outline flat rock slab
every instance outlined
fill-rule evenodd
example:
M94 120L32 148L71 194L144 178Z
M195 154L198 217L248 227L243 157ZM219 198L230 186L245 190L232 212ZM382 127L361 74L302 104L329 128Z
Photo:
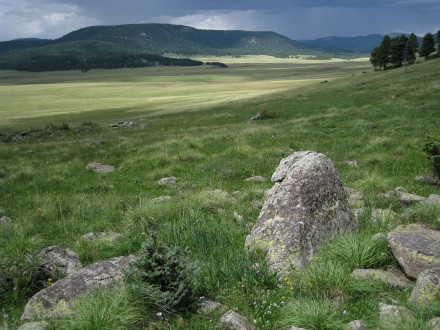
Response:
M114 166L110 165L103 164L101 163L92 162L88 164L86 168L89 170L91 170L98 173L110 173L115 171Z
M427 205L440 205L440 195L435 194L431 194L427 199L420 202L420 204Z
M390 199L397 198L401 203L405 205L409 205L420 202L425 200L427 198L412 194L405 191L400 187L398 187L393 190L389 192L384 194L384 197Z
M409 278L417 278L421 272L429 268L440 267L440 232L426 228L419 224L412 224L405 226L399 226L393 231L388 234L388 240L393 253L399 263Z
M265 180L265 178L261 176L251 176L253 177L249 177L245 179L245 181L256 182L264 182Z
M393 287L402 289L407 288L412 286L412 283L402 274L398 275L390 271L385 271L381 269L357 269L352 272L352 276L357 279L362 280L376 280L381 281Z
M58 281L52 285L42 290L36 294L29 300L21 317L21 321L30 321L53 318L65 317L71 313L71 306L74 301L80 297L90 292L97 287L106 287L116 283L121 283L123 278L122 271L130 261L135 260L133 255L128 257L117 257L104 261L95 263Z
M50 323L43 321L40 322L32 322L23 324L18 330L44 330L48 328Z
M325 155L310 151L297 152L282 160L273 175L271 181L276 182L268 194L256 224L246 239L245 246L260 249L266 252L266 260L270 268L281 276L293 269L305 267L313 258L316 249L338 234L356 231L358 226L347 200L346 194L333 163Z
M171 177L167 177L163 178L158 181L158 184L162 186L171 186L176 184L178 179L176 177L172 176Z
M408 301L421 305L426 306L430 304L435 302L440 294L440 268L431 268L433 269L428 269L419 274L416 284Z

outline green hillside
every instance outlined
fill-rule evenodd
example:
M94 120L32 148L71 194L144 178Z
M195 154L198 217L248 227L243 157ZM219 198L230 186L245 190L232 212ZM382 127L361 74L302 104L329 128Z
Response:
M317 53L312 47L305 46L288 38L273 32L224 31L210 30L200 30L186 26L163 24L129 24L131 25L108 26L92 26L75 31L55 40L24 39L0 43L0 69L27 70L31 71L79 69L81 63L90 62L98 62L98 57L103 61L110 61L109 58L146 54L152 55L175 54L182 56L197 55L213 55L217 56L230 55L269 55L283 57L300 53L306 54ZM97 68L105 68L109 65L104 65ZM128 67L133 65L122 65Z

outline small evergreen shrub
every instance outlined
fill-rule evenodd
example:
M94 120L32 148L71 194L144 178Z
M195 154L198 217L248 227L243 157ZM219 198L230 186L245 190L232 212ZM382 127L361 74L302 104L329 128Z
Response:
M276 113L267 111L268 110L264 110L260 112L259 113L259 120L265 120L272 119L276 118Z
M143 297L146 304L165 312L180 311L191 307L197 301L195 286L195 281L199 272L198 266L194 263L188 261L189 250L159 244L154 236L151 236L141 247L138 257L129 267L126 274L132 288L140 293Z
M431 169L436 177L440 179L440 143L435 142L430 139L425 145L423 149L423 150L428 156L428 157L430 164Z

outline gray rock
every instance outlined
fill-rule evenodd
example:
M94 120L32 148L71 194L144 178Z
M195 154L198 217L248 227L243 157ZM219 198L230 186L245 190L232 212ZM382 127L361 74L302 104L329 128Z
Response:
M40 322L32 322L23 324L18 330L45 330L49 326L48 322L42 321Z
M292 326L289 330L305 330L307 329L296 327L297 326Z
M98 173L110 173L114 171L114 167L111 165L101 164L103 163L100 163L92 162L88 164L86 168L89 170L91 170Z
M160 196L158 197L153 199L154 202L158 202L158 203L172 200L172 197L170 196Z
M398 187L393 190L385 194L384 195L385 198L392 199L397 198L401 203L405 205L409 205L420 202L426 199L426 198L413 194L404 191L402 187Z
M362 208L358 208L353 210L354 216L357 222L358 221L359 221L362 216L364 215L367 210L365 207L360 207Z
M429 321L428 320L427 329L432 330L440 330L440 317L435 317L437 318L434 318Z
M207 299L202 299L200 305L200 311L204 313L210 313L218 309L223 307L223 305L215 301L214 301Z
M83 267L79 259L79 255L69 249L64 249L57 246L50 246L40 251L38 258L40 261L39 267L46 278L60 278L74 273L78 271Z
M239 222L243 221L243 216L241 215L236 211L234 211L233 214L234 219L238 221Z
M360 165L359 164L357 160L347 160L343 162L345 163L343 164L345 164L351 167L356 168Z
M408 301L424 306L429 305L437 300L440 293L440 268L431 268L433 269L428 269L419 274L417 278L416 284Z
M256 198L254 198L251 203L251 204L254 208L258 208L261 209L263 205L263 203L262 203Z
M122 271L130 261L135 260L133 255L128 257L117 257L104 261L95 263L58 281L52 285L42 290L36 294L29 300L21 317L21 321L31 321L41 319L57 318L66 316L71 313L71 307L73 302L80 297L90 292L98 287L107 287L117 283L122 283L123 276Z
M373 209L371 213L371 219L372 223L377 224L381 224L391 220L393 220L397 217L397 213L389 209Z
M261 176L254 176L250 177L246 179L245 180L245 181L260 182L264 182L265 180L265 178Z
M232 203L236 203L236 198L231 196L230 195L229 193L220 189L216 189L211 191L206 191L206 195L210 196L213 200L217 200L223 202Z
M352 272L352 276L357 279L362 280L376 280L384 282L392 287L402 289L407 288L412 286L411 282L402 274L398 274L397 271L393 272L389 271L385 271L381 269L357 269Z
M386 234L379 232L381 233L374 234L372 237L373 240L378 241L382 240L386 240L387 238Z
M429 184L436 185L440 185L440 179L436 178L438 177L428 176L417 176L416 179L418 181Z
M344 188L348 198L348 201L351 207L355 208L359 208L363 206L364 204L363 200L364 196L363 193L355 189L346 187L348 188Z
M170 177L166 177L159 180L159 185L164 186L171 186L176 184L178 179L176 177L172 176Z
M118 233L112 232L90 232L83 235L82 238L85 240L93 241L97 241L101 242L108 243L114 242L121 238L122 235Z
M353 320L355 321L352 321L348 324L347 325L346 330L363 330L365 329L365 325L362 321L358 320Z
M401 318L405 316L410 314L409 310L403 307L381 303L379 303L379 314L380 312L379 319L381 324L390 325L391 325L401 320Z
M120 121L114 124L110 125L111 128L135 128L137 124L131 121Z
M246 318L235 312L231 310L227 312L220 318L218 326L222 329L233 330L256 330L256 328L252 325L249 322Z
M292 269L305 267L313 258L316 249L336 235L357 230L358 224L352 213L339 177L333 164L325 155L309 151L304 152L297 152L282 160L272 177L272 181L276 184L271 189L260 213L258 221L246 239L245 246L252 248L260 248L267 252L266 260L271 269L281 275Z
M420 204L429 205L440 205L440 195L432 194L427 198L427 199L420 202Z
M6 216L1 216L0 219L0 224L10 224L12 222L10 218Z
M405 226L399 226L393 231L388 234L388 240L393 253L395 257L406 273L411 278L417 278L421 272L429 268L440 267L440 232L426 228L419 224L412 224Z

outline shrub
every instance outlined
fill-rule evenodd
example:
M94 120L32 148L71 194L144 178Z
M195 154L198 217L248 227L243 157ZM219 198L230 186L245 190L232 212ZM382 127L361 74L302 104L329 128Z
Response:
M129 267L126 274L132 288L139 291L144 299L146 304L166 312L181 311L190 307L196 301L195 286L195 280L199 271L198 266L194 263L188 261L188 249L183 249L159 244L154 236L151 236L142 246L137 259Z
M259 112L259 120L266 120L276 118L276 113L272 112L268 112L267 110L262 110L264 111Z
M424 144L425 145L423 149L428 156L429 161L432 172L433 171L434 175L440 179L440 143L435 142L431 140Z

